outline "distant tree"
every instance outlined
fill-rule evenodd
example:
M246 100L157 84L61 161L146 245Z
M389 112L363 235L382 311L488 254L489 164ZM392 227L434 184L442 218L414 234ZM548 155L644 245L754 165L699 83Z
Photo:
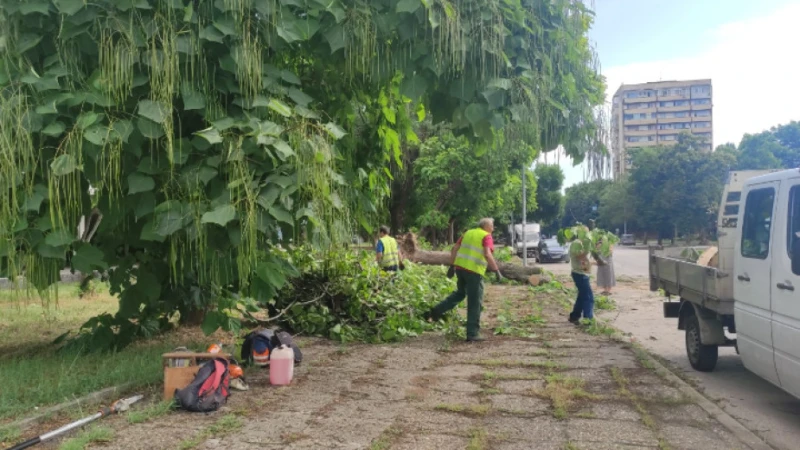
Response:
M673 240L681 233L698 233L703 237L707 236L713 229L723 186L728 171L735 161L733 156L726 151L708 153L700 150L698 138L684 133L675 145L670 147L654 147L639 149L632 152L633 167L630 173L630 192L634 193L634 203L638 219L644 227L659 232L659 242L663 237L670 236Z
M538 207L530 215L533 220L540 223L545 227L550 224L561 216L564 206L564 201L562 190L565 177L564 173L560 166L556 165L551 165L541 164L536 166L534 172L536 179L537 188L536 193L536 203Z
M607 230L612 231L617 229L624 230L626 222L629 230L636 226L636 213L634 201L635 196L631 189L631 184L627 177L616 181L607 187L600 198L599 214L598 225Z
M588 225L591 220L597 220L599 217L599 210L601 198L607 187L614 183L610 180L601 179L588 182L579 183L566 189L564 211L561 222L563 228L570 227L579 222Z
M736 161L733 167L738 170L755 170L789 168L800 167L800 122L794 121L787 124L781 125L760 133L744 135L738 147L731 143L718 146L715 152L722 152L734 156Z

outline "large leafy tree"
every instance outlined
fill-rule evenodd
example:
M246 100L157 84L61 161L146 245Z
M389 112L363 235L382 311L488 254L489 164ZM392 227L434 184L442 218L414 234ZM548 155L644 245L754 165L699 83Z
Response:
M391 169L403 167L403 147L418 140L412 124L429 112L434 122L445 121L474 144L469 150L480 153L496 147L495 134L539 148L553 148L560 143L577 159L595 144L592 108L603 99L603 85L585 36L592 18L582 3L569 0L479 1L359 0L0 0L0 255L3 272L12 276L23 274L42 290L53 283L64 264L83 272L108 269L113 292L120 294L120 312L87 323L98 343L114 347L163 328L175 311L184 319L205 317L206 330L237 323L223 312L249 298L266 303L293 269L272 247L277 229L323 248L345 239L357 221L367 230L390 192ZM78 238L72 230L83 216L90 217L88 231Z
M736 158L735 168L739 170L754 170L788 168L800 167L800 122L793 121L786 124L774 127L761 133L744 135L738 147L731 143L718 146L716 151L723 151L733 154Z
M679 233L698 233L706 237L713 229L720 201L720 197L727 173L734 161L728 152L706 152L701 149L701 141L694 136L683 134L674 146L643 148L632 153L633 168L629 180L639 223L646 228L659 231L661 237L669 236L674 239Z

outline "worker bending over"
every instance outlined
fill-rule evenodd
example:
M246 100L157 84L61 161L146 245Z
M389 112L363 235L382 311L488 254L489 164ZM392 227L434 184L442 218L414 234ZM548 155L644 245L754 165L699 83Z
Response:
M467 322L466 326L467 342L479 342L484 340L480 336L480 319L484 289L483 277L487 270L495 273L498 281L503 279L493 255L494 246L491 233L494 229L494 221L490 218L484 218L479 221L478 227L467 231L456 243L451 252L451 266L447 277L452 277L454 272L457 278L457 289L441 302L425 314L426 319L438 320L448 311L454 308L466 297L467 301Z

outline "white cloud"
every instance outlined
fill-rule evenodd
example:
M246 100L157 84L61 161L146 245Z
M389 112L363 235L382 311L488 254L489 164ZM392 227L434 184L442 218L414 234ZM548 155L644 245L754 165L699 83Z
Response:
M606 68L602 70L608 81L608 102L621 83L633 84L652 81L711 78L713 86L714 146L731 141L738 144L745 133L756 133L776 125L800 119L800 58L795 47L798 33L797 18L800 18L800 3L783 7L763 16L721 25L706 35L712 40L703 52L692 57L630 64ZM567 186L583 181L583 169L574 167L562 157L561 166L565 169Z
M604 72L608 82L609 100L621 83L636 83L663 80L711 78L713 86L714 116L714 146L727 142L739 142L743 134L760 132L772 126L800 118L800 85L797 81L800 70L800 61L793 46L797 41L797 19L800 15L800 3L778 9L768 15L723 25L710 33L712 41L708 49L695 57L633 64L607 68Z

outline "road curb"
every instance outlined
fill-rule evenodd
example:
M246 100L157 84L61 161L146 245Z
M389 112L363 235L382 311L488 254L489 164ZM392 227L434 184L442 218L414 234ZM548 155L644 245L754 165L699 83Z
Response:
M132 382L107 388L94 392L79 398L39 410L35 415L7 424L0 424L0 431L16 428L23 431L33 425L38 423L50 415L61 412L69 408L78 407L82 405L89 404L99 403L115 397L133 386Z
M646 357L655 369L656 373L675 385L681 392L692 400L712 417L728 429L734 436L753 450L776 450L742 424L736 419L711 401L678 376L671 370L663 365L652 356L649 351L639 345L632 339L626 339L628 342L642 350Z

